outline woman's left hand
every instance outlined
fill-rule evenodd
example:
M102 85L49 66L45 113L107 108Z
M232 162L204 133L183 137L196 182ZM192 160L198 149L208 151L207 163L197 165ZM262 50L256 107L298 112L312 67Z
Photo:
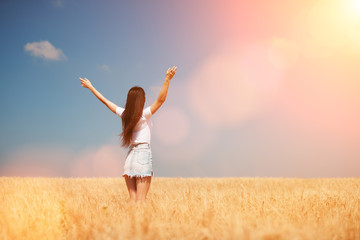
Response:
M86 88L90 88L92 85L90 81L86 78L82 79L83 78L79 78L81 82L81 86Z
M166 79L171 80L175 74L177 70L177 67L175 66L174 65L171 69L169 68L166 73Z

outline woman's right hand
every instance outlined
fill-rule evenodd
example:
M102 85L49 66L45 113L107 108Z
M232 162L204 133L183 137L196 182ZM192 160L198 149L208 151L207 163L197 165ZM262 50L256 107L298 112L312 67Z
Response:
M86 78L83 79L79 77L79 78L81 82L81 86L86 88L90 88L92 85L90 81Z
M171 80L172 78L175 74L177 70L177 67L173 66L170 70L170 67L167 71L166 75L166 79Z

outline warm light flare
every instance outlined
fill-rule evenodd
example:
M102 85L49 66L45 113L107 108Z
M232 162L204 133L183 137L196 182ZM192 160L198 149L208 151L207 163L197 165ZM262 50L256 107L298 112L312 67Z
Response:
M342 46L346 43L347 39L344 33L344 29L348 24L348 20L346 16L347 15L344 10L344 5L337 2L329 1L331 2L323 1L313 6L308 15L308 23L311 35L319 43L329 47L338 47Z
M277 93L278 87L282 79L282 70L274 66L268 56L270 46L264 42L260 42L246 46L228 43L208 57L196 70L189 80L188 91L190 104L194 111L204 122L213 127L218 126L235 126L262 112L266 107L270 106ZM280 58L276 49L271 53L277 57L276 62L282 68L287 64L292 64L294 61L292 55L285 53ZM283 57L286 55L291 55L290 57Z
M348 6L348 14L347 16L349 20L348 21L348 25L346 29L346 34L351 44L350 51L350 52L354 52L356 54L360 52L360 0L354 0L353 2L352 0Z
M154 128L154 136L161 141L164 145L175 145L180 143L188 136L190 124L187 115L181 110L177 108L167 106L167 108L158 113L158 115L154 122L156 125Z
M188 88L190 105L198 116L207 124L211 126L233 125L249 117L256 107L257 103L257 98L256 94L251 86L245 82L242 76L240 67L241 65L241 59L236 54L232 54L226 51L217 53L205 60L203 64L198 68L190 79Z
M360 0L354 1L320 1L315 4L307 11L300 14L294 19L293 26L294 39L298 42L300 52L305 56L311 58L328 58L337 53L338 52L342 52L350 54L357 54L360 49Z
M356 0L351 2L353 3L351 4L354 10L354 12L358 13L360 17L360 0Z
M277 38L272 38L270 41L270 46L268 52L268 57L270 62L276 67L281 69L285 69L291 67L297 61L298 57L298 51L297 47L295 43L285 39L275 37Z

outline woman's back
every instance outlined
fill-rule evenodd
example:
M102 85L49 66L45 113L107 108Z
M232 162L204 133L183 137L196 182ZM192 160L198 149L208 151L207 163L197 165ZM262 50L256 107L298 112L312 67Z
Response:
M152 123L151 120L152 112L151 114L150 106L146 108L145 108L141 117L136 125L133 130L131 142L131 144L143 143L145 142L150 144L151 140ZM125 109L117 106L116 110L116 114L121 117L121 115Z

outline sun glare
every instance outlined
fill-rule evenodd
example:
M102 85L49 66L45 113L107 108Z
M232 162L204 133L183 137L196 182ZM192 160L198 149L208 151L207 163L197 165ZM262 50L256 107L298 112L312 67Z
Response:
M348 17L348 24L346 30L346 34L352 46L351 51L358 50L354 52L359 52L360 50L360 0L352 0L348 6L347 19Z
M355 21L360 19L360 0L351 0L346 3L348 4L344 4L347 9L345 14L353 20L355 20Z
M360 16L360 0L356 0L355 2L354 0L353 7L354 5L354 9Z
M350 54L355 54L360 51L360 0L350 0L346 1L334 0L324 0L316 3L305 13L299 16L294 21L294 33L300 53L311 58L324 57L328 57L339 51L344 51Z

